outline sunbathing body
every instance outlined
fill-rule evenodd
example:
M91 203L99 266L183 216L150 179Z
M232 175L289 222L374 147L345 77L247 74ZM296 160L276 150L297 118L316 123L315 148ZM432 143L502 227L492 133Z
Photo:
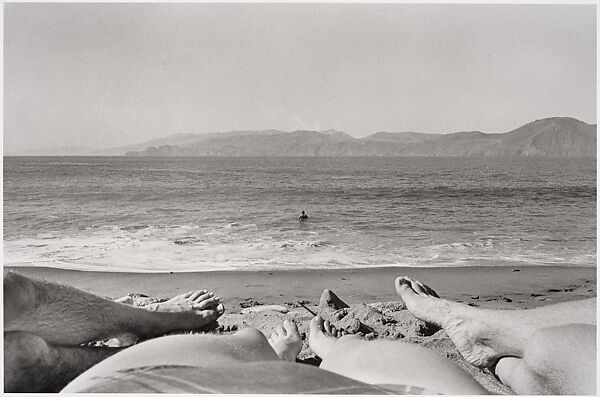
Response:
M145 341L102 360L101 353L89 353L90 348L57 346L63 343L103 338L124 332L139 332L140 336L148 337L165 330L165 324L150 316L170 314L182 319L177 328L194 319L192 326L202 326L218 317L222 311L217 299L182 305L187 311L176 313L151 312L141 309L116 307L108 301L78 290L33 282L38 291L38 306L31 310L31 302L17 303L21 298L35 296L30 293L20 295L13 290L5 320L5 391L16 391L13 380L23 380L28 357L41 358L56 366L55 373L61 374L59 368L67 368L70 375L79 363L81 374L62 391L69 392L260 393L377 394L486 394L485 390L469 375L447 358L414 344L385 340L367 341L353 334L340 337L340 332L317 316L310 322L309 347L323 359L320 368L292 362L302 347L298 328L291 322L284 322L269 339L256 329L246 328L233 335L172 335ZM562 333L560 344L554 340L554 325L579 328L578 323L595 321L595 303L590 300L521 311L497 311L476 309L440 299L431 289L407 278L399 278L396 282L397 290L415 316L443 327L467 359L478 366L488 366L498 361L495 369L500 379L520 393L530 394L544 392L593 394L595 390L595 372L590 380L590 371L595 369L595 340L587 341L588 329ZM18 335L17 341L28 349L16 359L11 334ZM64 321L63 314L74 327L45 328L47 323ZM17 316L22 322L15 321L15 308L26 307L33 316ZM37 381L51 369L37 366L33 375ZM47 298L59 291L63 301ZM28 285L31 281L19 275L16 280ZM566 310L572 313L567 321L560 314ZM74 302L68 301L71 293L78 297ZM57 334L69 331L68 339ZM5 276L5 306L8 300ZM586 351L578 351L578 341ZM47 296L39 300L39 291ZM86 371L82 372L95 362L100 362ZM76 309L83 301L88 305Z

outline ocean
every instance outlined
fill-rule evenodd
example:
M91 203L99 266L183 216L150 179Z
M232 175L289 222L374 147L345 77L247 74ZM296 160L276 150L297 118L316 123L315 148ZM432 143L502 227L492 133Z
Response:
M549 265L596 266L596 159L408 158L140 158L118 157L3 157L3 186L4 266L43 266L94 271L167 272L225 270L307 269L413 266L417 267L506 265L511 266ZM305 209L310 219L300 223L297 215Z

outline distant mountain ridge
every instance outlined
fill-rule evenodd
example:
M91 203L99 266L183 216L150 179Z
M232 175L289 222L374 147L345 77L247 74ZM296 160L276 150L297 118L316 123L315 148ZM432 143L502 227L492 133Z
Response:
M467 131L448 134L428 134L412 132L402 132L398 133L378 132L363 138L355 138L343 132L332 130L322 132L312 131L302 131L286 132L274 130L250 132L239 132L197 135L198 139L185 145L171 144L149 147L144 150L126 152L127 156L431 156L464 157L475 156L510 157L533 156L564 157L596 157L596 125L591 125L573 118L556 117L534 121L507 133L485 133L478 131Z
M449 157L521 157L525 156L548 157L596 157L596 124L589 124L570 117L554 117L534 121L506 133L484 133L480 131L466 131L448 134L429 134L414 132L377 132L364 138L355 138L343 132L334 130L322 131L298 131L288 132L276 130L252 131L238 131L198 134L191 133L170 135L166 137L138 144L102 150L91 150L87 155L163 156L313 156L420 156ZM73 155L68 153L60 154L60 149L53 149L52 155ZM77 148L76 155L84 155L84 149Z

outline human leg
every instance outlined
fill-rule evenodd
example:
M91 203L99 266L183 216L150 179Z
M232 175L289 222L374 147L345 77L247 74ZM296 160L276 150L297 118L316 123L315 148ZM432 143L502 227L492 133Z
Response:
M35 334L52 344L74 346L91 341L106 339L124 334L133 334L141 338L148 338L174 331L196 329L200 328L214 321L222 314L224 309L218 298L199 291L181 295L167 305L156 305L148 307L153 311L121 304L71 287L29 278L14 272L4 272L4 332L26 332Z
M527 345L523 353L523 358L509 357L501 358L496 366L495 371L500 380L519 394L552 394L591 395L596 394L596 328L590 325L580 324L574 324L541 329L535 333Z
M99 362L122 349L116 348L90 347L74 347L52 346L39 336L23 332L4 333L4 391L14 393L29 392L57 392L72 380L84 371Z
M69 287L32 279L13 272L4 272L4 374L6 391L29 391L33 387L43 391L49 391L64 386L67 382L95 364L118 351L114 348L82 347L82 343L126 335L145 338L161 335L167 332L198 328L213 321L221 315L223 307L218 298L203 290L180 295L163 303L151 305L146 310L121 304Z
M534 309L520 310L489 310L476 308L439 298L431 288L415 280L405 277L398 277L396 281L396 290L407 305L408 309L415 317L442 327L468 362L479 367L490 367L500 358L506 356L522 357L524 350L535 333L544 328L578 323L596 325L596 305L593 299L562 303Z
M396 289L407 305L408 310L416 317L440 326L445 330L467 361L481 367L489 367L496 364L495 370L500 379L518 393L527 394L591 394L595 393L596 355L595 299L563 303L529 310L484 310L441 299L429 287L409 278L399 277L396 281Z
M469 375L461 369L450 360L420 346L398 341L366 341L355 335L346 335L338 339L327 333L322 318L317 316L310 322L309 347L323 360L320 367L327 370L363 382L371 384L391 384L415 386L434 392L446 394L487 394L486 390Z

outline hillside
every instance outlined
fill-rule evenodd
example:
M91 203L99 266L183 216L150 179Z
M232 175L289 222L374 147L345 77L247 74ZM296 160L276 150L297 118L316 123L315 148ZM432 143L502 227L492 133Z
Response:
M454 157L477 156L509 157L532 156L563 157L596 157L596 125L591 125L572 118L556 117L535 121L505 133L485 133L478 131L467 131L450 134L427 134L412 132L402 132L396 133L380 132L358 139L339 131L331 130L322 132L312 131L302 131L286 132L276 130L256 131L236 131L228 133L195 134L177 135L158 141L137 145L146 149L120 150L130 156L439 156Z
M519 157L524 156L547 157L596 157L596 126L569 117L553 117L534 121L508 132L500 133L485 133L478 131L465 131L448 134L429 134L414 132L378 132L362 138L355 138L341 131L332 130L316 132L303 130L290 132L275 130L217 132L209 133L191 133L175 134L137 144L105 149L78 147L62 147L31 150L4 154L10 155L45 156L253 156L409 156L458 157Z

